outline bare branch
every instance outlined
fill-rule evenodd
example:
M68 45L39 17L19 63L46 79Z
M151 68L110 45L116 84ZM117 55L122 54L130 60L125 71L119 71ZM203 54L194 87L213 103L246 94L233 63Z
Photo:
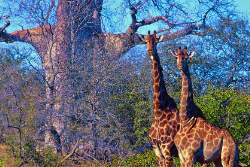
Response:
M55 6L55 0L51 0L51 5L50 5L48 10L46 14L46 17L44 19L44 25L48 25L48 19L50 14L52 10Z
M171 4L171 6L173 6L179 10L188 18L192 21L195 22L193 19L193 18L190 17L187 12L175 4Z
M42 37L46 37L47 36L52 35L53 31L55 28L55 26L39 26L41 27L32 28L27 30L23 30L10 33L2 32L0 30L0 42L11 42L20 41L29 43L34 45L34 47L36 42L38 46L42 44L38 42L41 41Z
M199 25L187 24L184 28L178 31L171 33L167 33L163 34L163 41L166 41L170 39L174 39L188 35L192 34L193 35L197 35L204 36L205 34L205 32L197 32L197 30L203 29L207 28L203 25Z
M73 147L71 152L62 159L61 162L62 163L69 158L74 154L80 141L80 139L78 139Z
M4 17L0 16L0 18L4 19L6 22L3 26L3 27L0 28L0 33L4 32L6 28L10 25L10 21L6 18L8 17Z
M175 24L169 21L169 19L164 16L155 16L157 17L148 18L150 19L145 19L137 24L139 27L142 26L151 24L161 20L162 21L163 21L169 25L169 27L173 27Z
M204 15L202 19L203 26L204 24L205 26L205 23L207 16L210 11L214 10L218 2L218 0L217 0L212 7L207 10Z
M199 32L193 31L191 34L193 35L204 36L207 34L204 32Z
M166 31L170 32L170 28L166 28L156 31L156 33L160 33Z
M141 8L147 1L147 0L142 1L144 2L139 1L135 6L136 11L137 10Z

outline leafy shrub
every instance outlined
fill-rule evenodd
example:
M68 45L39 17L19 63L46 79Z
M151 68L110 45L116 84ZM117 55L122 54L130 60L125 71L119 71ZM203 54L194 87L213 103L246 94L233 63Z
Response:
M250 132L250 95L243 91L237 91L232 88L225 88L223 89L212 90L212 89L208 90L208 94L205 95L200 98L196 98L197 104L199 106L209 122L218 127L222 128L226 128L232 135L239 144L239 166L250 166L250 144L244 141L245 136Z
M250 130L250 124L249 126L250 118L250 96L245 92L239 92L233 89L227 88L223 89L215 90L208 90L209 94L204 95L200 98L196 98L198 106L200 107L206 118L209 122L218 127L222 128L226 128L231 133L234 138L238 141L244 137Z
M131 156L130 156L127 158L122 158L114 157L114 160L109 164L105 166L107 167L120 167L118 166L127 167L158 167L157 161L154 152L151 150L147 150L142 154L138 154Z
M0 159L0 167L3 167L3 161L4 160Z
M246 167L250 166L250 144L248 143L243 143L239 145L239 152L240 150L239 158L239 165L243 167Z

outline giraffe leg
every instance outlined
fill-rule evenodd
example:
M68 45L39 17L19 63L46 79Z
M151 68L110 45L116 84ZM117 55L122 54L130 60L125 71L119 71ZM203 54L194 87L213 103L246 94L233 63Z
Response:
M229 149L231 148L225 148L223 149L222 147L221 162L223 167L233 167L234 165L235 153L233 150L231 153Z
M153 145L153 150L157 158L159 166L161 167L165 167L163 166L164 164L164 159L161 153L160 149L157 145Z
M164 167L171 167L173 165L173 161L171 156L170 149L165 149L167 150L162 150L162 151L164 158Z
M172 161L171 155L170 153L170 149L165 151L162 150L158 147L160 146L154 145L153 144L153 149L155 153L155 154L157 157L158 162L160 167L171 167L173 162Z
M184 152L180 152L179 155L180 159L181 167L192 167L196 166L194 164L194 157L192 152L188 153L186 151Z
M224 134L223 144L222 147L221 158L222 166L225 167L233 167L234 165L234 161L235 157L236 149L235 143L233 139L229 133L230 132L225 131Z
M207 163L203 163L202 167L207 167L209 165Z

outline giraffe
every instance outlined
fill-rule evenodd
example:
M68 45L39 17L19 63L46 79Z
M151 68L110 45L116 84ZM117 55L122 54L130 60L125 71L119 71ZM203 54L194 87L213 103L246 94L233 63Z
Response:
M193 118L188 119L188 113L191 110L195 110L190 113L200 110L193 101L193 93L191 79L188 67L188 58L193 56L194 52L190 54L187 53L187 47L183 51L179 48L176 56L177 58L177 67L181 72L182 84L180 104L180 128L174 138L174 142L177 148L181 164L182 167L190 167L195 165L193 164L197 161L204 163L214 162L215 166L231 167L236 166L237 157L237 153L238 149L234 140L230 133L227 130L218 128L213 126L207 121L203 117Z
M153 97L154 115L154 119L149 132L149 137L151 142L160 167L168 167L172 166L172 157L178 155L177 150L174 144L174 137L176 133L179 128L179 111L177 110L177 106L175 102L168 94L166 89L159 57L157 51L156 44L162 39L156 38L156 32L150 36L150 30L147 35L145 40L143 39L147 44L147 51L152 61L153 85Z

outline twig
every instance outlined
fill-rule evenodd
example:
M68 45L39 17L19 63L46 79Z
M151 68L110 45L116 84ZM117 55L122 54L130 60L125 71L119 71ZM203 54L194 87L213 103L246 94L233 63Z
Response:
M6 28L7 27L10 25L10 22L7 18L7 17L0 16L0 18L4 19L6 22L3 26L3 27L0 28L0 33L4 31Z
M80 140L81 139L78 139L71 152L62 159L61 162L62 163L74 154L74 152L75 152Z

